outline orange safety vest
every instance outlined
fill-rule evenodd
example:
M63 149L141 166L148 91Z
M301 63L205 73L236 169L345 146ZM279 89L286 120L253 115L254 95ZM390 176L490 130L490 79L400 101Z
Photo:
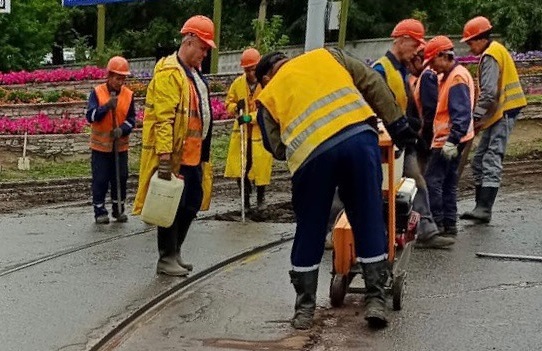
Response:
M112 110L109 110L106 115L101 121L91 123L90 148L97 151L104 152L112 152L114 139L111 135L111 131L114 129L113 124L113 115ZM124 86L122 86L118 98L117 105L115 109L116 126L119 127L126 119L132 99L133 93L132 91ZM98 101L98 105L101 106L105 105L111 97L106 83L103 83L94 88ZM119 152L127 151L129 146L129 136L124 136L119 138L117 147Z
M181 165L196 166L200 164L202 151L203 137L203 124L199 109L199 100L197 90L193 83L190 79L190 105L188 126L183 143L181 153Z
M439 85L438 101L433 126L434 135L431 147L434 148L442 148L447 140L449 136L452 123L448 108L449 96L449 92L452 87L459 84L467 84L470 95L470 106L472 111L474 107L475 97L475 90L473 78L465 67L461 65L458 65L453 68L446 79L441 81ZM468 130L465 136L460 139L460 142L466 142L474 137L474 130L472 116L471 112L471 118Z

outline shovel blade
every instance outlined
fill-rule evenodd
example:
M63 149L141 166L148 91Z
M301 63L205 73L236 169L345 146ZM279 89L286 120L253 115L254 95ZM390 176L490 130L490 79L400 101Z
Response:
M18 169L21 170L30 170L30 161L28 157L21 157L19 158L18 159Z

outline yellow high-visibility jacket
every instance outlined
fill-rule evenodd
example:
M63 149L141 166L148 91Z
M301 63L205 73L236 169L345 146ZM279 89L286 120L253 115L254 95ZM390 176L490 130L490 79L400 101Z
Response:
M146 197L151 177L158 168L160 154L171 153L172 171L177 174L181 164L181 151L188 127L190 106L190 81L183 67L178 63L176 53L160 60L155 66L153 78L149 84L146 96L142 135L142 145L138 189L133 206L133 214L140 214ZM211 134L204 131L206 138L210 138ZM203 187L205 191L210 191L210 187ZM204 171L211 168L203 166ZM204 198L211 196L204 193Z
M258 99L269 112L273 119L280 125L281 141L286 147L286 158L290 172L294 175L297 170L318 146L348 126L363 122L375 114L357 88L350 73L325 49L317 49L296 57L285 63L259 95Z
M501 44L493 40L480 59L481 63L485 55L492 56L497 62L500 70L499 85L499 98L497 107L495 113L490 117L485 122L482 128L485 129L489 127L503 117L505 111L526 106L527 102L519 80L519 78L515 64L508 50ZM479 71L478 85L481 79Z
M245 130L251 129L251 137L250 141L252 148L252 166L248 174L248 178L254 181L257 186L270 184L273 160L272 155L264 148L262 137L261 130L256 120L256 115L257 111L255 103L256 98L261 90L259 83L253 94L251 94L245 74L235 79L230 88L225 102L227 111L231 117L237 117L236 107L239 100L245 100L245 104L248 108L248 113L253 118L250 124ZM241 144L240 129L237 121L235 120L230 140L224 176L231 178L241 178ZM248 133L246 133L244 143L248 143Z
M384 69L387 84L392 91L398 104L401 108L404 114L406 113L408 102L408 95L405 84L400 72L396 69L391 61L388 57L384 56L379 59L373 63L373 67L377 64L381 64Z

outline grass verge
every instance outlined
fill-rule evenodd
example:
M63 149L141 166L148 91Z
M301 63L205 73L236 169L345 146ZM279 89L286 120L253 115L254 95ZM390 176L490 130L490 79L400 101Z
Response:
M0 182L19 181L41 180L65 178L70 178L91 177L90 155L79 160L67 161L47 161L36 159L31 159L31 169L28 171L23 171L13 168L2 167L0 170ZM229 141L229 135L223 133L212 140L212 159L216 170L220 171L224 169ZM140 155L141 147L134 147L129 152L129 173L134 174L139 172Z

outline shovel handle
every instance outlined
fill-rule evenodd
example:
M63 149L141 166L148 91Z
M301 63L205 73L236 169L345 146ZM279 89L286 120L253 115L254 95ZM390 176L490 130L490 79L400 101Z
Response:
M24 135L23 148L23 160L26 156L27 140L27 133L26 131Z

